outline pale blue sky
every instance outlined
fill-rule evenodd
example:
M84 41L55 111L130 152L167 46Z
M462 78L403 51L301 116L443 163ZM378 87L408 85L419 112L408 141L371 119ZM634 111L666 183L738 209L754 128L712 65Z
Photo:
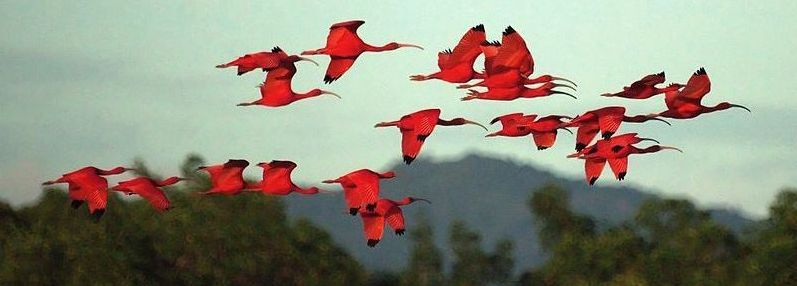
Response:
M703 205L739 207L754 215L763 215L779 187L797 185L796 143L797 139L797 90L795 86L797 2L787 1L629 1L551 3L523 1L492 4L485 1L397 1L379 5L366 1L288 3L208 1L130 3L126 1L3 1L0 5L0 144L0 197L19 204L38 197L40 182L84 165L113 166L141 156L158 171L172 174L187 153L198 152L214 163L231 158L247 158L253 163L277 158L295 160L301 167L294 173L304 181L316 182L362 167L378 169L400 159L398 130L372 129L373 124L427 107L441 107L445 118L461 116L486 123L495 116L513 112L572 115L606 105L626 105L631 113L647 113L664 110L663 98L640 101L604 98L597 95L618 89L645 74L666 70L669 81L685 82L693 71L704 65L714 83L706 105L727 101L747 105L754 113L734 110L712 114L689 121L674 121L672 128L660 123L624 125L620 131L637 132L685 150L686 154L666 153L633 158L626 184L643 186L655 192L693 198ZM435 71L437 51L451 47L469 26L485 23L489 38L498 39L505 25L511 25L525 37L536 60L535 72L565 76L579 82L578 101L562 97L510 102L458 101L463 92L441 81L409 82L408 75ZM426 50L407 49L363 56L340 81L321 87L327 57L316 57L322 68L301 62L293 85L298 92L320 87L339 93L344 100L326 97L300 102L281 109L239 108L234 104L258 98L259 71L237 78L232 70L216 70L213 66L249 52L267 50L277 44L290 53L322 47L330 24L351 19L366 20L359 33L368 43L404 42L422 45ZM421 158L452 159L474 150L509 157L582 179L582 162L564 158L573 148L573 138L565 133L554 148L540 153L525 139L485 139L479 127L439 128L426 143ZM607 172L598 184L618 184Z

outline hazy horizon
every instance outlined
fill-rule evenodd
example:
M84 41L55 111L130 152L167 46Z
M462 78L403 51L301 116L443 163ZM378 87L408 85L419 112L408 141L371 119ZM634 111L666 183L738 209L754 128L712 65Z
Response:
M361 168L380 169L400 160L400 135L397 129L373 129L373 124L425 108L440 107L444 118L463 117L484 123L499 115L515 112L574 115L608 105L624 105L633 115L664 111L663 96L641 101L599 97L600 93L617 91L646 74L666 71L667 81L684 83L695 70L704 66L712 80L712 90L702 103L712 105L726 101L751 107L752 113L733 109L686 120L670 120L672 127L659 122L623 125L619 132L635 132L685 150L632 157L627 181L617 182L606 169L597 184L639 186L667 196L686 196L705 206L736 207L755 217L763 216L780 187L797 186L795 151L797 116L796 88L792 83L797 39L785 33L797 24L797 2L767 1L750 4L740 1L721 1L662 3L517 3L498 6L484 3L410 1L379 6L361 0L344 3L249 3L205 2L144 4L110 1L98 3L5 2L0 13L0 28L7 36L0 39L0 86L3 90L0 108L0 198L16 204L32 201L40 194L40 183L82 166L110 167L131 163L136 156L146 161L156 173L173 174L188 153L199 153L211 164L241 157L253 163L281 158L297 162L296 181L315 183ZM512 25L527 41L535 60L535 74L553 74L578 82L577 101L564 96L507 102L459 101L465 92L441 81L411 82L407 76L435 72L437 51L453 47L468 27L483 23L490 39L498 39L505 26ZM289 53L323 47L330 24L353 19L366 20L358 34L368 43L379 45L392 41L422 45L426 50L408 49L363 55L341 79L327 86L321 82L329 57L312 57L322 66L299 62L294 84L296 92L318 87L338 93L344 98L324 97L302 101L283 108L235 107L239 103L259 98L256 87L264 78L259 70L240 77L231 69L221 70L212 67L241 55L280 46ZM439 127L424 146L420 159L452 160L470 153L488 154L537 166L568 177L583 178L583 162L564 158L573 151L574 135L560 134L553 149L538 152L527 138L483 138L486 132L477 127ZM254 176L260 170L253 165L246 173Z

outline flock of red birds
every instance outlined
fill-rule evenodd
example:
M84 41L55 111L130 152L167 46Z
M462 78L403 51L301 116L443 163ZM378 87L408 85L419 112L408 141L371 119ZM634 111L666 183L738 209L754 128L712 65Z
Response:
M641 123L652 120L668 122L659 118L688 119L703 114L735 107L750 110L743 106L724 102L712 107L702 105L701 100L710 90L710 81L705 69L699 68L685 84L672 83L665 87L656 87L666 81L664 72L648 75L615 93L607 93L602 96L642 100L664 93L667 111L644 115L628 116L623 106L610 106L587 111L575 118L563 115L538 116L534 114L515 113L499 116L489 123L501 122L502 129L485 136L532 137L539 151L554 146L559 129L572 133L568 128L576 128L576 153L567 156L585 160L586 181L591 185L597 180L607 162L618 180L623 180L627 173L628 156L678 148L657 145L641 148L634 145L644 141L659 142L653 139L638 137L636 133L614 135L623 122ZM461 100L509 100L543 97L559 94L577 98L560 88L575 89L576 84L565 78L547 75L533 77L534 61L524 39L510 26L505 29L500 42L487 40L483 24L469 29L455 47L438 53L438 73L409 76L412 81L438 80L460 84L457 88L468 89L468 95ZM348 212L361 217L368 246L374 247L381 239L386 222L399 236L405 232L405 224L401 207L425 199L409 197L396 201L380 197L380 180L396 177L393 172L380 173L367 169L360 169L322 183L341 185ZM297 70L294 63L302 61L316 62L306 57L291 55L276 47L269 52L247 54L217 68L236 67L238 76L259 68L266 73L265 81L259 86L261 98L238 106L261 105L271 107L284 106L300 100L327 94L340 97L332 92L315 88L303 94L293 91L291 81ZM259 192L271 195L287 195L294 192L310 196L323 191L316 187L302 188L292 182L291 173L298 166L292 161L273 161L256 164L263 169L262 181L247 184L242 173L249 164L247 160L231 159L225 163L197 168L209 174L213 186L199 195L236 195L246 192ZM352 67L359 56L366 52L382 52L407 47L422 48L416 45L391 42L383 46L371 46L360 39L356 31L365 21L349 21L331 25L324 48L302 52L301 55L328 55L331 59L323 81L328 84L337 80ZM464 118L441 119L439 109L427 109L405 115L398 120L378 123L374 127L398 127L402 136L401 145L404 163L409 164L419 155L423 144L437 126L477 125L487 130L484 125ZM104 176L120 174L133 169L118 167L107 171L90 166L65 174L57 180L43 184L67 183L72 207L77 208L86 202L91 215L97 220L101 217L107 205L108 183ZM145 177L138 177L109 188L128 195L136 194L150 202L160 212L170 209L170 202L161 188L186 179L173 177L158 181ZM476 58L484 55L484 69L480 72L474 69ZM592 143L599 131L602 137Z

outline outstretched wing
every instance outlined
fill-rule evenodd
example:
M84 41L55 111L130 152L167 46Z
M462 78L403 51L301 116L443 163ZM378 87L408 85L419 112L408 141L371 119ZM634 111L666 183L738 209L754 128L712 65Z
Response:
M344 57L332 56L332 57L324 78L324 82L328 84L340 78L353 64L357 58L356 56L352 57Z
M585 170L586 178L587 182L591 185L595 183L595 182L599 177L606 163L606 159L602 158L590 158L585 160Z
M535 143L539 150L543 150L549 148L553 146L555 142L557 133L558 132L554 131L552 132L548 132L534 133L533 135L533 139Z
M624 116L622 113L618 114L613 113L599 116L598 121L599 126L601 133L605 134L606 133L615 133L619 128Z
M578 127L576 135L576 143L580 145L583 144L584 147L590 145L591 142L595 137L600 129L594 124L583 124Z
M438 65L441 70L449 69L458 64L463 62L468 63L472 66L476 59L482 52L480 46L481 43L486 40L484 26L480 24L468 30L463 36L453 50L445 51L438 55ZM448 55L441 57L443 53Z
M498 52L492 63L494 73L499 73L508 70L514 69L519 71L522 75L527 76L533 72L533 60L524 39L510 26L508 26L503 33L501 47Z
M383 235L384 225L384 217L377 214L373 212L361 212L361 217L363 224L364 237L368 240L368 246L375 246L381 239Z
M690 78L685 87L681 90L679 94L679 98L692 101L699 104L701 100L710 90L711 85L710 80L704 68L701 68L694 73Z
M405 227L404 217L401 209L397 206L393 206L385 213L385 219L392 229L399 235L403 234Z
M627 172L628 161L628 157L621 157L619 158L612 158L607 160L615 176L618 180L622 180Z

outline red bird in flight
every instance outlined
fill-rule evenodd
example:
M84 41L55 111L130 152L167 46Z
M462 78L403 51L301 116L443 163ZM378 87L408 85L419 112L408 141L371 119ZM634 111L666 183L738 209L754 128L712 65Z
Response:
M609 97L619 97L633 99L646 99L656 95L675 90L676 91L684 86L677 83L673 83L664 88L659 88L655 85L662 84L665 80L665 72L660 72L662 73L648 75L633 83L629 86L623 87L623 91L615 93L608 93L602 94L602 96Z
M209 173L212 186L208 191L198 193L201 195L236 195L241 193L245 189L246 185L242 174L244 170L249 164L249 162L245 160L235 159L229 159L226 163L217 165L205 166L200 167L196 170L202 170Z
M572 134L572 132L566 128L560 126L565 118L570 119L568 116L556 115L546 116L534 121L538 116L534 114L524 115L521 113L514 113L501 116L494 119L490 122L493 124L500 121L502 125L502 129L496 132L486 135L486 137L502 136L511 137L522 137L531 134L538 150L544 150L552 146L555 142L558 129L563 129Z
M309 195L318 193L319 189L315 187L305 188L298 187L291 179L291 173L297 166L294 162L274 160L268 163L263 162L256 165L263 168L263 180L253 185L248 186L247 188L267 194L274 195L287 195L293 192Z
M588 147L581 151L567 156L570 158L576 158L585 159L585 169L586 179L589 185L593 185L599 177L607 161L618 180L623 180L627 174L628 162L628 156L635 154L641 154L652 153L668 149L676 150L682 152L680 149L674 147L655 145L642 149L636 147L632 145L646 140L659 142L653 139L638 137L636 133L629 133L605 139L599 140L593 145Z
M464 83L476 78L482 78L483 75L473 70L474 63L477 58L482 52L480 45L486 38L484 26L480 24L467 31L460 40L453 50L446 50L438 53L438 66L441 71L427 75L414 75L409 78L414 81L423 81L433 79L437 79L452 83Z
M341 98L335 93L319 89L314 89L306 93L297 93L292 90L292 79L296 72L295 62L303 59L297 56L287 56L278 67L271 69L268 73L264 82L259 87L261 98L255 101L248 103L241 103L237 106L243 106L258 105L270 107L278 107L287 105L296 101L319 96L325 94L329 94Z
M237 75L242 75L252 70L260 68L264 71L269 71L279 67L284 67L287 63L291 64L296 61L308 61L318 65L318 63L308 58L293 56L288 56L280 47L275 47L269 52L260 52L245 55L225 64L217 65L216 68L225 68L233 66L237 66Z
M44 182L42 185L50 185L60 183L68 183L68 195L71 200L71 206L76 209L80 207L86 201L90 214L95 220L99 220L104 213L107 205L107 197L108 181L102 176L117 175L133 169L122 167L117 167L110 170L103 170L92 166L88 166L72 172L63 175L56 180Z
M385 223L389 224L391 228L395 231L395 234L400 236L404 234L405 230L405 223L403 213L400 207L410 204L417 201L423 201L429 203L429 201L421 198L407 197L400 201L395 201L388 199L382 199L378 200L375 209L371 211L365 211L360 213L363 224L365 237L369 247L373 247L377 245L383 236L384 228Z
M128 195L137 194L149 202L157 211L162 212L170 209L170 202L161 188L167 186L175 184L186 179L178 177L170 177L161 181L156 181L147 177L138 177L130 180L119 182L118 185L113 187L112 190L124 193Z
M684 88L680 91L676 90L668 91L665 95L665 100L668 110L658 114L664 117L678 119L688 119L696 117L701 114L723 110L735 107L744 109L750 112L750 109L741 105L722 102L712 107L703 106L701 103L702 99L710 90L711 85L710 80L704 68L700 67L691 77Z
M402 149L403 159L406 164L410 164L419 154L422 146L425 141L431 134L437 125L448 126L455 126L467 124L471 124L479 126L487 130L482 124L462 118L455 118L451 120L445 120L440 118L441 109L426 109L403 116L398 121L384 122L377 123L374 127L390 127L394 126L398 127L402 135Z
M461 98L462 101L477 99L503 101L509 101L521 98L533 98L544 97L555 94L561 94L569 96L575 99L578 98L569 93L561 91L552 90L553 88L562 86L566 87L570 87L570 86L548 82L536 88L529 88L523 85L509 88L490 88L485 92L480 92L473 89L469 89L468 96Z
M331 60L324 78L324 82L328 84L340 78L353 64L360 55L365 52L378 52L394 50L404 47L412 47L422 49L420 46L409 44L403 44L392 42L380 47L376 46L372 46L363 42L357 34L357 30L365 21L356 20L333 24L330 28L325 47L320 49L304 51L300 55L317 55L322 54L330 56Z
M379 198L380 187L379 180L392 178L396 177L394 172L378 173L368 169L361 169L349 173L336 179L322 181L328 184L339 183L343 188L345 201L351 215L356 215L361 207L365 205L367 211L373 211Z
M625 116L626 108L619 106L610 106L586 112L567 123L560 125L563 127L578 127L576 137L576 151L579 151L588 146L600 130L603 139L607 139L618 130L622 122L626 122L639 123L651 120L661 121L669 125L672 125L665 120L659 119L657 114L630 116Z
M509 25L503 33L502 43L483 41L480 45L485 55L485 59L484 80L475 84L457 86L460 88L469 88L479 86L491 88L513 88L518 86L550 82L554 80L562 80L577 85L573 82L564 78L545 75L532 79L527 78L534 72L534 61L524 39ZM575 90L575 88L567 85L556 85L559 86L565 86Z

